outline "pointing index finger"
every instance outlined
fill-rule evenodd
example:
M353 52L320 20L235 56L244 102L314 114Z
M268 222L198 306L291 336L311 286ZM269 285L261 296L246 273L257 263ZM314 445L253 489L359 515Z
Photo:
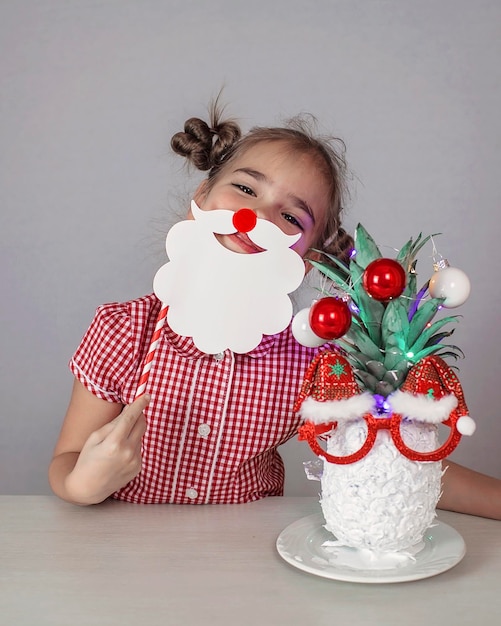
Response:
M146 393L138 398L131 404L125 407L118 417L116 419L116 425L112 432L112 436L126 439L130 434L130 433L150 401L151 397Z

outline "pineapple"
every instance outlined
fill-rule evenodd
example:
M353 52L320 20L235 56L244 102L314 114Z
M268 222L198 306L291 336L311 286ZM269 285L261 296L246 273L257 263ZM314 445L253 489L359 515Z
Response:
M471 435L472 429L458 380L441 357L459 357L461 351L455 346L441 343L452 331L442 331L444 325L456 321L459 316L451 316L432 322L443 301L439 298L425 299L427 284L418 292L416 288L416 255L430 237L410 240L401 248L396 259L403 267L407 275L406 286L401 296L385 302L374 299L363 288L364 269L374 260L382 257L380 250L365 229L359 224L355 234L355 252L348 267L334 257L328 257L335 265L312 261L314 266L350 297L353 317L350 329L337 343L337 351L320 353L312 364L295 407L306 422L300 429L300 438L307 439L314 451L325 459L321 479L321 506L327 528L337 539L332 545L349 547L371 555L372 563L381 563L390 556L406 557L417 550L424 533L433 521L441 491L442 457L431 452L440 447L438 425L442 421L451 426L451 435L443 450L448 454L458 443L462 433ZM340 391L326 391L324 385L332 373L332 380L340 382ZM424 381L427 385L426 394L417 397L415 390ZM374 440L368 452L365 447L370 429ZM326 452L317 444L318 435L326 440ZM395 413L400 415L396 426L388 427ZM393 567L395 560L386 561Z

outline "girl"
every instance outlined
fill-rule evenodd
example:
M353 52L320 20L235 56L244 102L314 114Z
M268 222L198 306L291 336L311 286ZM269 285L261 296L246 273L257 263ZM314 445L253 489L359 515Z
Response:
M277 447L296 434L299 421L292 411L305 371L317 350L299 345L292 336L290 326L278 335L266 336L253 351L239 355L228 350L215 356L200 352L190 339L177 335L165 325L149 375L149 393L134 401L135 392L161 304L153 294L130 302L101 306L70 363L75 380L71 399L48 473L52 488L59 497L79 505L96 504L110 497L140 503L240 503L283 493L284 469ZM244 206L254 210L258 217L271 221L285 233L301 235L293 248L303 258L312 247L346 258L353 242L340 226L345 166L343 154L334 147L337 142L315 136L299 121L286 128L255 128L243 137L234 121L222 121L216 105L212 107L210 125L195 117L186 122L184 132L174 135L171 144L174 151L208 174L193 197L205 212L221 208L236 211ZM501 482L448 462L441 507L501 519ZM258 252L245 236L218 235L221 245L244 255Z

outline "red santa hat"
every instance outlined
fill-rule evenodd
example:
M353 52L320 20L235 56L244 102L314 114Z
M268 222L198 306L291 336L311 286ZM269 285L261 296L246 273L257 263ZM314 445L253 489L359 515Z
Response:
M341 420L355 420L374 410L375 404L373 396L367 392L362 392L354 377L351 366L345 357L334 351L322 351L313 359L306 373L300 393L294 406L294 411L299 413L304 420L316 424L327 424Z
M436 424L443 422L451 417L456 424L457 430L464 435L472 435L476 426L468 411L464 398L463 389L457 376L441 357L433 355L424 358L413 366L401 388L389 396L388 400L393 412L412 420Z

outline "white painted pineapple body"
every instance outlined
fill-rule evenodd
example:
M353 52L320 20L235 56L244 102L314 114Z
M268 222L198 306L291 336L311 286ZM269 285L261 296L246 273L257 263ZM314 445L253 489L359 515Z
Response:
M325 460L321 482L321 506L328 530L333 533L340 545L372 551L378 553L406 551L421 541L426 530L433 522L436 506L440 496L442 471L440 462L418 462L409 460L399 452L391 438L390 431L379 430L373 448L363 459L350 464L334 464ZM367 426L364 420L340 421L327 440L327 453L336 456L348 456L361 448L367 437ZM403 421L401 428L402 437L408 446L414 450L424 452L438 448L437 425Z
M471 429L473 420L468 416L457 377L439 357L433 355L423 359L410 369L402 386L385 398L360 389L346 358L332 351L319 354L308 369L296 406L305 423L299 428L301 438L306 439L314 452L324 459L321 479L321 505L326 527L334 536L324 544L326 550L333 553L336 563L352 567L381 569L404 565L423 545L424 534L433 523L441 490L442 460L453 451L463 433ZM449 439L440 446L438 428L442 423L450 427Z

